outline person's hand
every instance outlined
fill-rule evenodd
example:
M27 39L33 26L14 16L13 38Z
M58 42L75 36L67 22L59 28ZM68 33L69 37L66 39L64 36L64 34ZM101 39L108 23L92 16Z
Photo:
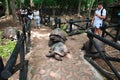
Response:
M93 21L95 20L91 20L91 24L93 24Z
M97 14L94 15L100 18L101 17Z
M95 14L95 16L100 16L97 14Z

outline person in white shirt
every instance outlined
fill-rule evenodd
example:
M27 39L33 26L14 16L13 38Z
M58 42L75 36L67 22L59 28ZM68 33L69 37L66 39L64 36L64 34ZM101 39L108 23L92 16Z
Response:
M23 9L20 9L21 20L23 23L26 22L25 18L27 15L27 9L25 8L21 8Z
M40 14L39 10L35 9L33 13L34 14L34 18L35 26L36 28L40 28Z
M33 18L33 12L30 6L27 8L27 16L29 19L30 20L34 19Z
M93 23L94 32L95 34L101 35L101 30L100 27L102 27L103 24L103 21L106 18L106 9L103 9L103 3L101 2L98 3L97 10L95 11L94 17L93 16L92 23ZM102 13L101 12L102 11ZM102 15L101 15L102 14Z

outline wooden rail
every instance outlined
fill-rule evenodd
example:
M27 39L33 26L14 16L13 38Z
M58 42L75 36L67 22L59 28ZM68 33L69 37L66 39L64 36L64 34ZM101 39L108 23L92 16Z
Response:
M94 53L92 56L89 56L85 55L85 58L97 69L109 80L114 80L114 78L109 75L113 75L116 76L117 79L120 80L120 74L116 67L115 68L111 62L112 61L116 62L120 62L120 58L114 57L109 56L106 51L104 52L100 51L100 48L98 44L97 46L97 43L92 39L96 38L101 41L110 46L120 51L120 44L119 44L115 42L113 42L103 37L101 37L97 35L90 31L87 31L88 37L89 39L92 43L97 51L99 55L99 58L103 60L109 67L112 71L113 72L109 72L104 69L99 65L95 62L93 58L94 56L93 57Z
M25 54L29 52L30 50L30 44L31 40L30 42L31 29L30 25L30 21L28 18L27 23L22 23L22 33L20 34L19 30L17 33L17 37L18 39L14 49L10 57L5 66L4 67L2 59L0 56L0 71L1 75L0 76L0 80L8 80L8 78L10 78L16 71L20 70L19 76L19 80L27 80L27 76L28 64L28 60L25 60ZM18 57L18 54L20 54L20 63L16 64L16 61Z

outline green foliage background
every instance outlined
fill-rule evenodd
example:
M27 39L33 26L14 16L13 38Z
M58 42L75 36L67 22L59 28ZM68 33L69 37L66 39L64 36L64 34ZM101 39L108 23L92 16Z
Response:
M55 7L62 9L62 10L67 9L73 9L77 10L80 2L81 2L80 10L81 12L86 10L90 10L89 9L92 4L93 1L94 3L92 7L92 8L96 8L98 2L101 1L103 2L105 6L104 6L106 9L107 5L108 5L116 1L117 0L32 0L34 4L34 7L39 8L37 9L44 8L57 8ZM15 8L18 9L21 7L23 7L27 8L30 4L31 0L14 0L15 4ZM5 0L0 0L0 6L1 4L4 8L4 12L6 9L5 10L6 7ZM11 13L11 8L10 1L12 0L8 0L8 4L10 13Z
M79 2L80 1L82 2L82 7L80 8L85 7L89 7L91 3L92 0L38 0L33 0L34 4L42 5L41 4L41 3L45 5L46 6L55 6L66 7L67 6L74 7L74 8L78 6ZM20 0L15 0L16 7L18 7L20 3L20 1L21 1L22 5L25 6L26 6L30 5L30 0ZM94 5L95 5L100 1L104 2L105 4L109 4L115 2L115 0L95 0ZM5 9L5 0L0 0L2 6L3 5ZM10 0L7 1L9 2ZM10 5L10 4L9 3L9 5Z

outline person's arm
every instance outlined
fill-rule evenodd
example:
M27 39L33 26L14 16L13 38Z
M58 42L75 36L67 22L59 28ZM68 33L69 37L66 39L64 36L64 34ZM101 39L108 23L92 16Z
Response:
M95 13L94 16L92 19L91 23L95 22L94 21Z
M107 10L103 9L102 16L97 14L95 14L96 16L102 19L105 19L106 17L106 11Z
M94 15L102 19L105 19L107 17L103 15L103 16L96 14Z

